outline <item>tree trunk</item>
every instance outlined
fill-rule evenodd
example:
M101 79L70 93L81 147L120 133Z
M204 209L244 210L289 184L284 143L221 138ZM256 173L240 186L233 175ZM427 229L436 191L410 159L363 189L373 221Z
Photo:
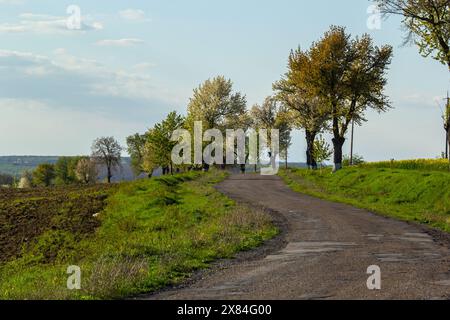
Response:
M450 126L449 129L447 131L447 148L448 158L450 162Z
M107 179L108 183L111 183L112 174L111 172L111 168L109 165L107 168Z
M285 169L288 169L288 150L286 150L285 157Z
M354 153L353 155L354 139L354 120L352 120L351 127L351 145L350 156L350 160L349 162L350 166L353 166L353 159Z
M342 169L342 162L343 154L342 149L345 142L345 138L341 137L336 137L332 139L332 140L334 148L334 169L333 171L335 172L341 169Z
M317 163L315 159L313 154L314 150L314 142L316 137L316 133L312 132L311 132L307 130L306 133L307 149L306 154L308 170L309 169L317 170Z

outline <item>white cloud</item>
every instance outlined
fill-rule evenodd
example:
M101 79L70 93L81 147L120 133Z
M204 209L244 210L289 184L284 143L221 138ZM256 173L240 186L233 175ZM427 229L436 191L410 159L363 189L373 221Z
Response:
M127 136L135 132L143 132L176 106L181 106L174 92L160 87L148 73L131 67L125 70L107 66L97 61L71 55L66 49L60 47L47 56L26 52L0 50L0 136L13 136L14 139L0 139L0 151L5 154L74 154L88 152L91 141L98 136L113 135L122 140Z
M0 50L0 85L4 86L2 91L9 94L0 98L18 97L22 98L39 97L53 100L57 100L55 104L68 101L75 104L78 100L80 104L89 105L94 101L102 101L102 105L119 104L118 98L130 100L145 104L151 102L159 101L159 104L178 104L179 100L171 92L157 87L153 80L144 69L134 68L126 70L108 68L99 61L72 56L63 47L54 51L51 57L44 56L31 53L5 50ZM152 64L146 63L142 65L150 66Z
M28 13L23 13L19 14L19 18L29 20L57 20L62 18L60 17L44 14L38 14L32 13L26 12Z
M444 101L445 96L444 95L432 96L429 94L416 92L416 93L405 94L400 98L402 103L408 104L412 106L419 107L436 108L445 104Z
M101 63L95 60L91 59L79 58L72 55L68 53L66 49L62 48L59 48L54 51L54 55L55 55L53 59L55 64L69 71L73 71L90 72L96 70L97 73L102 67Z
M143 40L134 38L124 38L126 39L106 40L101 40L97 42L96 41L96 45L101 46L105 46L124 47L128 47L142 44L145 42Z
M18 99L0 98L0 107L4 112L8 109L13 110L17 108L28 111L41 109L46 107L46 104L44 102L30 99Z
M0 139L0 149L2 154L14 154L61 155L72 155L89 154L92 141L99 136L115 136L121 144L125 146L125 137L136 131L144 131L146 127L144 123L123 118L115 117L110 114L101 114L91 109L83 110L67 109L46 101L30 99L0 99L0 109L2 113L0 120L0 136L7 136L11 139Z
M135 21L141 21L148 20L147 18L146 20L146 15L144 11L139 9L125 9L127 10L120 11L119 14L123 19Z
M43 14L27 13L23 13L18 16L22 20L17 23L4 23L0 24L0 33L24 33L65 34L76 31L82 31L99 30L103 29L102 23L93 20L86 16L81 18L81 30L72 30L67 27L67 22L68 16L55 16Z
M154 63L146 62L142 62L144 63L140 63L133 66L132 69L136 71L140 71L142 72L147 71L152 68L156 67L156 64Z
M24 1L22 0L0 0L0 4L13 5L20 5L24 3Z
M14 72L20 72L26 75L40 75L49 74L53 73L57 71L57 66L45 56L37 55L31 53L5 50L0 50L0 68L5 69L9 69Z

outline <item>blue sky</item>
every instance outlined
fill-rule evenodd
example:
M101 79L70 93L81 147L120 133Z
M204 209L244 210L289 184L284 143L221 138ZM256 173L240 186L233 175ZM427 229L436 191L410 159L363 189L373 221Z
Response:
M299 45L306 49L333 24L346 26L351 35L371 34L378 45L391 44L394 48L394 58L389 73L386 91L393 103L394 109L385 114L367 113L368 122L356 129L355 150L368 160L401 159L417 157L434 158L444 150L444 134L439 106L449 87L449 74L447 68L430 58L421 58L416 47L401 47L403 34L398 17L383 21L379 30L370 30L367 26L369 1L360 0L274 1L238 0L216 1L209 0L173 1L104 1L0 0L0 155L72 155L89 153L92 140L99 136L114 135L123 145L128 134L144 131L173 109L184 113L193 89L206 79L220 74L232 79L236 89L247 95L248 106L259 103L272 92L271 86L285 71L289 51ZM82 17L81 30L70 30L66 28L67 7L74 4L80 8ZM290 160L305 161L303 133L296 132Z

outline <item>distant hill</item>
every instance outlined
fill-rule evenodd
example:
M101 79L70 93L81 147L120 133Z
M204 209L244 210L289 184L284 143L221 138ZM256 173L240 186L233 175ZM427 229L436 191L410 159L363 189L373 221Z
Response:
M54 164L58 160L59 156L0 156L0 173L8 174L19 177L24 171L29 170L33 170L40 164L45 163L49 163Z

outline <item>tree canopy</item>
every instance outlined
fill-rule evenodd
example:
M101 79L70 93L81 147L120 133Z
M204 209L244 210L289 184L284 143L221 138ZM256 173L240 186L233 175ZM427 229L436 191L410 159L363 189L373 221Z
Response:
M325 129L327 122L330 117L320 100L309 79L314 70L309 51L303 51L299 48L291 53L288 59L288 70L281 80L274 83L273 88L276 93L276 98L283 103L285 107L293 127L305 130L305 135L307 147L306 154L307 163L308 167L313 168L317 167L316 161L314 157L314 141L318 133Z
M175 112L171 112L162 122L158 123L145 134L146 140L143 152L143 167L150 176L155 168L162 167L165 174L167 169L173 174L173 167L171 157L171 153L177 142L171 140L174 131L183 127L186 120Z
M375 0L384 15L403 15L403 24L407 32L406 43L412 41L419 47L420 54L425 57L432 55L433 58L448 66L450 72L450 2L447 0Z
M190 99L188 106L188 114L186 122L188 128L193 128L194 121L203 121L203 130L213 128L221 130L235 128L241 121L242 117L246 111L246 97L238 92L233 92L233 85L231 80L226 80L223 76L219 76L212 79L208 79L202 84L198 88L194 89L193 95Z
M55 176L55 165L51 164L44 163L37 166L32 175L33 177L33 185L47 187L51 185Z
M120 167L121 163L121 156L122 148L118 142L112 137L102 137L97 139L93 142L92 149L92 157L97 163L105 165L107 170L107 180L110 184L113 174L114 170Z
M333 26L323 37L320 41L314 43L310 51L312 71L308 78L312 94L318 98L324 105L331 118L331 130L333 134L334 158L335 170L342 168L342 148L349 125L353 120L360 124L365 121L364 114L367 109L371 108L379 112L385 112L391 105L384 91L387 82L386 73L392 57L392 46L386 46L378 47L374 45L370 36L366 34L352 40L343 27Z
M145 172L143 165L144 152L145 144L147 139L147 135L145 134L142 135L137 133L128 137L127 138L127 151L131 158L131 167L135 176L139 175L143 172Z

